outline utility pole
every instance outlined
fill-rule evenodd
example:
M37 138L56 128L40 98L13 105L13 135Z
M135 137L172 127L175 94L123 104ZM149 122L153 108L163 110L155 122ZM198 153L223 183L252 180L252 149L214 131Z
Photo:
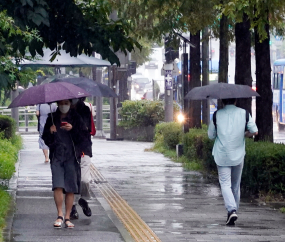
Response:
M175 66L174 61L175 59L179 57L179 51L174 49L170 42L170 38L168 35L165 39L165 58L166 62L163 67L163 72L165 80L165 122L172 122L173 120L173 76L178 74L177 71L177 66Z
M173 67L173 61L172 63L166 64L164 66L165 85L165 122L172 122L173 120L173 79L172 75Z
M117 98L111 98L109 99L110 101L110 140L115 140L117 137L117 133L116 129L117 123ZM117 92L117 67L114 65L108 68L108 77L109 87L111 87L116 94Z

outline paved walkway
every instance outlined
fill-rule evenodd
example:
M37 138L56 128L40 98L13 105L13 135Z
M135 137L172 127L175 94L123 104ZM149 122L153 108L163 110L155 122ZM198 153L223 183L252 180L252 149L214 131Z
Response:
M94 164L111 186L117 191L151 228L163 242L198 241L238 241L242 242L253 241L285 241L285 214L266 206L248 202L242 199L239 214L239 218L234 228L225 226L226 213L219 187L215 184L207 182L200 173L184 170L180 164L171 161L160 154L144 151L145 148L151 147L152 143L147 143L120 141L110 141L93 139L93 148L94 156L92 160ZM49 166L43 163L43 155L38 147L36 134L24 136L25 147L21 152L18 173L18 181L15 187L16 197L16 210L11 224L11 230L6 229L6 236L11 233L11 239L6 241L100 241L104 242L133 241L127 232L112 211L94 184L92 186L96 197L90 201L93 215L90 219L84 216L80 210L80 219L75 222L76 227L72 230L65 229L57 230L53 229L52 224L56 217L56 212L51 190L51 176Z

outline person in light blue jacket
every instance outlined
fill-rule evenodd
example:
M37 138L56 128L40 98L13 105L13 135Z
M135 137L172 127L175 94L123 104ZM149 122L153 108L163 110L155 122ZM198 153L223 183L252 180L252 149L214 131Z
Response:
M247 122L246 117L246 111L235 106L236 102L236 99L223 99L224 108L217 111L216 115L215 126L213 119L210 122L208 130L208 137L215 140L214 146L212 152L218 169L219 181L226 208L228 212L226 223L226 225L234 225L238 217L237 212L239 208L240 196L240 185L245 153L245 137L251 137L258 134L258 129L250 114L249 114ZM246 126L247 132L245 129Z

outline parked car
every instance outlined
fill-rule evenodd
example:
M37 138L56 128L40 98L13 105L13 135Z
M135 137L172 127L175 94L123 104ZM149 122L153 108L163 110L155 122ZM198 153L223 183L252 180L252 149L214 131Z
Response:
M148 69L158 69L158 65L157 60L150 60L150 61L145 63L145 68Z

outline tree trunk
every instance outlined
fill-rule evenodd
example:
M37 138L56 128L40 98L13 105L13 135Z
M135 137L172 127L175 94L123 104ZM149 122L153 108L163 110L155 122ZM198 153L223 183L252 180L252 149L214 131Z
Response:
M256 87L260 96L256 98L256 122L258 129L258 136L254 137L256 141L260 140L273 142L273 125L272 112L273 96L271 88L271 69L270 62L269 29L269 24L265 24L265 29L267 33L268 38L261 42L258 33L257 28L254 29L255 33L255 44L256 66Z
M221 83L227 83L228 81L228 66L229 56L228 51L229 53L228 46L229 42L228 31L229 33L228 26L228 20L226 16L224 15L222 15L222 17L220 21L220 40L219 67L219 71L218 82ZM218 109L222 108L222 105L221 100L219 100L218 105Z
M203 38L202 47L202 86L209 85L209 29L207 26L202 32L202 40ZM202 103L202 123L208 125L209 123L210 116L210 112L209 101L207 100L203 100Z
M196 46L195 48L191 48L190 55L190 90L194 88L195 87L201 86L201 82L200 77L201 73L200 60L200 31L199 31L194 35L190 34L190 42ZM195 101L191 100L190 102L189 113L189 124L190 128L201 128L201 101Z
M250 22L247 15L245 13L243 16L243 22L237 23L235 27L236 49L236 54L235 77L235 83L238 84L247 85L252 86L251 67L251 41L250 26ZM251 113L252 98L242 98L237 100L237 106L247 110Z

